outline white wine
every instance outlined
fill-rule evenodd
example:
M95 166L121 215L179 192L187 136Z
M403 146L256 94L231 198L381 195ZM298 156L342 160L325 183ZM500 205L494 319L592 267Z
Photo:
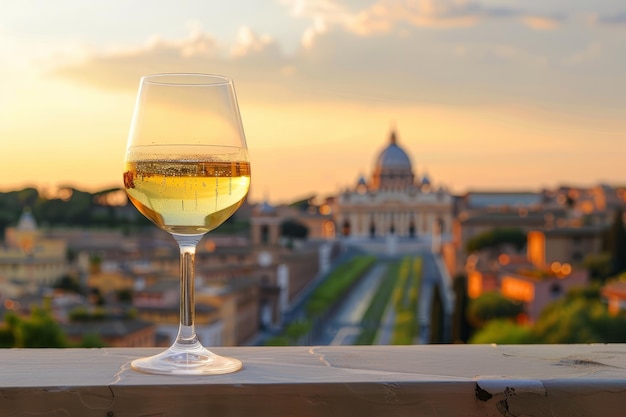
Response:
M178 234L202 234L216 228L232 215L242 204L250 186L250 166L245 148L233 153L219 155L195 153L191 155L177 156L163 154L142 156L140 152L131 153L127 158L124 176L124 185L129 198L138 210L163 230Z

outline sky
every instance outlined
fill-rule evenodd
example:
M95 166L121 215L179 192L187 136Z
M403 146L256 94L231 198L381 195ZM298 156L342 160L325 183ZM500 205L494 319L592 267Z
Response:
M599 182L626 185L626 4L621 0L548 0L531 2L518 0L275 0L255 1L179 0L175 1L71 0L3 0L0 6L0 191L34 185L49 192L67 185L90 191L122 185L123 156L140 77L149 73L194 72L229 75L234 81L252 163L251 201L287 202L311 195L329 196L354 185L360 176L369 177L394 128L400 145L410 155L416 176L428 175L435 186L443 186L458 194L473 190L537 190L562 184L589 186Z

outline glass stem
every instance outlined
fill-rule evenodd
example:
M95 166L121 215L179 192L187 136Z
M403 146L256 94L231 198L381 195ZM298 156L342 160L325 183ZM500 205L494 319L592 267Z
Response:
M203 235L177 235L173 235L179 245L180 251L180 325L176 343L180 345L190 345L198 343L194 322L195 314L195 259L196 247Z

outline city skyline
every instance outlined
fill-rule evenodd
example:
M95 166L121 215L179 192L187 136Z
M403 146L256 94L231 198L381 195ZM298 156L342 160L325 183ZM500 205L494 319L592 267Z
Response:
M626 39L626 8L616 0L601 3L555 0L532 5L516 0L501 2L382 0L365 2L288 0L215 5L199 1L154 2L149 9L121 1L81 2L66 0L59 4L8 1L0 17L0 133L3 137L0 192L32 184L52 189L66 184L91 191L121 184L122 159L140 75L162 72L210 72L233 77L252 160L251 201L285 202L312 194L333 195L354 184L360 175L370 176L377 156L387 144L390 130L396 128L399 143L411 157L418 178L427 173L437 185L444 185L457 193L474 189L538 189L565 183L584 186L600 182L626 184L626 175L619 168L625 150L626 56L617 53Z

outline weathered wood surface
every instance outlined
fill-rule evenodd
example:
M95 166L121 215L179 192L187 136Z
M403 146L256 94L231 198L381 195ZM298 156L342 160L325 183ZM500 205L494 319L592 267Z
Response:
M536 417L623 416L626 403L626 344L603 345L528 345L520 346L456 345L325 347L258 347L214 348L215 353L237 357L243 361L245 367L237 373L217 376L161 376L141 374L128 368L131 359L161 351L157 349L112 348L108 349L19 349L0 350L0 417L86 417L273 416L455 416L532 416Z

